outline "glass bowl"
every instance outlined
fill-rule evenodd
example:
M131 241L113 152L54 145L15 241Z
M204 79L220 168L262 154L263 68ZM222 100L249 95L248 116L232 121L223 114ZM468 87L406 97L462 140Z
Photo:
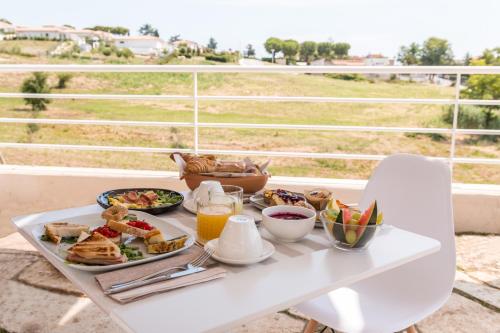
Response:
M320 219L323 225L326 234L331 244L337 248L344 250L361 250L367 247L376 234L382 226L382 224L375 225L375 224L363 226L346 224L345 226L341 223L334 222L326 216L326 210L320 212Z

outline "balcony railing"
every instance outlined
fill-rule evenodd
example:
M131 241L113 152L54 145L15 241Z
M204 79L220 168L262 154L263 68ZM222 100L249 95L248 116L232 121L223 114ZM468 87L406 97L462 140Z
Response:
M129 100L180 100L193 101L193 120L189 122L139 121L56 119L30 118L0 118L0 123L19 123L124 126L178 127L189 127L194 129L194 143L192 148L188 149L120 146L49 144L0 142L0 148L58 149L77 150L165 153L177 151L212 154L318 158L355 160L382 160L386 155L276 151L200 149L198 128L214 128L281 129L319 131L382 132L403 133L431 133L451 135L450 156L440 156L434 158L449 161L451 168L454 163L500 165L500 158L455 157L456 136L464 134L477 135L500 135L500 130L472 129L457 129L458 116L461 105L500 105L500 100L473 100L460 98L460 84L455 85L454 98L447 99L389 98L356 98L289 96L219 96L198 94L198 73L347 73L370 74L447 74L456 76L456 82L461 82L461 75L483 74L487 75L500 74L500 66L377 66L371 67L355 66L200 66L142 65L0 65L0 73L17 72L117 72L126 73L149 72L192 73L193 90L191 95L144 95L122 94L44 94L0 93L0 98L31 98L76 99ZM247 101L280 102L343 103L408 104L453 105L453 122L451 128L389 127L373 126L300 125L290 124L238 123L208 123L199 121L199 101Z

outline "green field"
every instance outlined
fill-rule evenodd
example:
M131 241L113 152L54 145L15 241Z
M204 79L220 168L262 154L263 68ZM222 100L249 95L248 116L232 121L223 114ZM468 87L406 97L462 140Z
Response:
M355 104L267 102L201 101L199 107L201 122L220 122L381 126L426 127L450 127L442 119L443 110L442 106L424 105ZM450 137L443 137L438 140L427 135L396 133L340 132L297 130L210 129L202 128L200 132L200 147L208 149L229 149L381 154L400 152L418 153L433 156L449 156ZM449 98L453 96L453 88L422 84L397 82L344 81L317 75L293 74L199 74L199 95L256 95L425 98ZM25 124L1 124L0 129L0 142L19 142L185 148L193 147L193 128L179 128L53 125L41 125L34 130ZM129 120L143 121L193 121L193 104L189 101L157 101L53 100L47 111L43 111L37 116L47 118ZM190 74L150 73L99 73L75 74L66 90L52 92L68 93L192 94L192 80ZM175 168L165 154L59 151L49 150L2 149L2 154L9 164L57 165L167 170ZM344 160L274 158L271 170L274 175L311 176L342 178L367 178L376 162ZM454 175L455 182L500 184L500 166L456 165ZM475 140L469 135L457 140L457 157L500 157L500 145L487 140ZM32 111L19 99L0 99L0 117L33 117ZM23 80L29 74L9 74L0 76L0 92L17 92ZM198 58L180 61L176 63L207 63ZM10 55L10 62L18 62L23 60ZM56 77L51 73L50 85L55 85Z

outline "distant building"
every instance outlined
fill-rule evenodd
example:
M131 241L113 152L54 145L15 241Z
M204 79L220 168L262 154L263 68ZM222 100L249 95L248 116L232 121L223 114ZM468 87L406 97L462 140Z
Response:
M86 40L91 41L98 41L100 40L105 41L109 41L113 40L114 37L112 33L102 31L98 31L87 29L74 29L76 30L71 30L71 33L76 35Z
M183 46L184 46L191 49L191 50L203 52L205 48L201 45L196 42L188 40L180 40L172 42L172 45L174 49L177 49Z
M15 27L11 24L4 22L0 21L0 33L2 33L5 35L11 34L15 33Z
M54 26L44 26L40 27L15 27L15 33L17 38L37 39L60 40L64 40L68 39L67 36L67 32L60 27Z
M158 56L164 51L162 50L168 49L167 43L158 37L150 36L114 36L114 44L117 48L122 49L127 48L131 50L134 54L141 55L154 55Z
M311 63L312 66L364 66L365 64L363 58L359 57L352 57L348 59L324 59L324 58L313 60Z
M380 54L369 54L364 58L364 62L366 66L390 66L394 65L394 59L390 59Z

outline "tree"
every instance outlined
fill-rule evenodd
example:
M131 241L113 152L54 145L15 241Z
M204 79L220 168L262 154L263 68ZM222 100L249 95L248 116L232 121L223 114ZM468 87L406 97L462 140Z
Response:
M471 75L468 80L466 89L462 93L466 98L488 100L492 99L495 100L500 99L500 75L496 74L497 75ZM493 66L500 66L500 47L491 50L487 48L483 53L480 59L470 61L472 66L484 66L488 65ZM493 128L498 129L498 124L497 119L499 118L500 108L498 105L493 105L489 106L482 106L481 109L484 115L484 129Z
M472 58L469 52L467 52L464 57L463 63L465 66L469 66L471 64Z
M0 22L3 22L7 24L12 24L10 21L4 18L0 18Z
M304 41L304 42L300 44L300 56L302 60L306 61L308 65L310 64L310 60L312 56L316 53L317 46L316 42L312 41Z
M345 58L347 57L351 46L349 43L341 42L339 43L334 43L333 46L333 51L335 55L335 57L340 59Z
M175 35L171 36L170 35L169 42L172 43L176 42L180 40L180 34Z
M216 40L212 37L211 36L207 45L207 48L214 51L217 49L217 44L218 44Z
M333 43L329 42L319 42L317 46L317 52L319 56L323 58L327 58L327 59L331 57L331 55L333 48Z
M442 39L435 37L429 37L423 44L421 54L421 61L422 65L450 65L454 63L453 54L450 43L446 39Z
M283 41L281 47L282 45L282 51L286 59L287 64L291 63L290 62L295 60L297 53L298 55L299 49L300 47L298 42L297 41L292 39L288 39Z
M139 33L142 35L146 36L150 36L159 37L159 33L158 29L154 28L151 24L143 24L139 29Z
M97 26L86 28L87 30L102 31L111 33L117 35L129 35L130 32L129 29L124 27L118 26L112 27L114 26L103 26L97 25Z
M50 88L47 82L47 74L39 72L35 72L32 77L30 77L24 80L21 89L21 93L40 94L46 94L50 93ZM49 99L41 98L25 98L25 103L32 106L32 111L37 111L46 110L46 105L51 102Z
M282 46L283 42L281 39L274 37L270 37L265 41L264 46L266 51L271 54L272 58L272 62L275 63L275 56L278 52L282 51Z
M250 58L251 57L255 57L256 52L255 49L254 49L252 44L248 44L246 47L246 56Z
M61 89L63 89L67 87L67 83L71 80L72 76L72 74L68 73L61 73L57 74L58 79L58 83L56 87L56 88Z
M62 26L68 28L73 29L77 29L73 26L68 24L65 24Z
M412 42L408 47L404 46L401 46L398 54L397 59L400 62L404 65L417 65L420 63L421 53L422 51L420 46L418 43Z

